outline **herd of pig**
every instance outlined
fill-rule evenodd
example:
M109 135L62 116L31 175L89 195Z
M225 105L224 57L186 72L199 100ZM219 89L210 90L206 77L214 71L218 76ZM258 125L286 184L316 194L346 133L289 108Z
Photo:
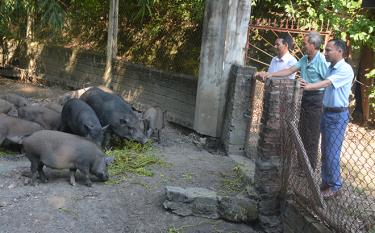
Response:
M164 126L164 119L165 113L159 107L151 107L143 113L137 112L123 98L104 88L90 87L60 97L59 103L37 104L30 104L27 99L19 95L12 93L0 96L0 146L6 147L15 146L20 149L31 162L31 175L30 184L35 185L38 176L41 182L47 182L47 178L43 170L44 166L56 169L70 169L70 183L75 186L75 174L78 169L84 178L84 182L87 186L91 186L90 174L94 175L101 181L109 180L108 167L114 158L105 156L102 150L110 144L112 135L116 135L121 138L133 140L142 144L146 143L153 133L156 133L160 143L160 131Z

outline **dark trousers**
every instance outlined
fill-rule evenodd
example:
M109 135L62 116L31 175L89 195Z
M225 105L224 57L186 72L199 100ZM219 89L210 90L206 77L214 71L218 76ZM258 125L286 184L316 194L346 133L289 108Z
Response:
M315 170L317 163L318 152L320 132L320 120L322 113L323 107L322 109L323 92L319 91L304 91L301 102L301 108L299 126L299 132L304 146L312 168Z

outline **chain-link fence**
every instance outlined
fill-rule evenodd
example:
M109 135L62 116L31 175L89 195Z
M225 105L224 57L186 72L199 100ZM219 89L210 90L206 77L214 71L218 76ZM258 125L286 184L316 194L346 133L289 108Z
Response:
M338 232L375 232L375 131L361 127L351 123L348 110L336 108L330 109L322 109L312 103L318 101L322 93L302 93L302 105L297 101L291 101L287 99L287 88L281 88L280 111L282 122L282 152L285 156L284 171L285 188L288 198L292 198L304 208L311 211L316 217Z

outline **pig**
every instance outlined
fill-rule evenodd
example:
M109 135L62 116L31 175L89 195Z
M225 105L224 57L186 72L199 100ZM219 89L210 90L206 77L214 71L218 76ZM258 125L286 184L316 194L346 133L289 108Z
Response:
M56 112L60 114L61 114L63 106L57 103L53 102L50 102L43 105L43 106Z
M26 98L23 97L17 94L13 93L10 93L0 96L0 98L5 100L13 104L18 108L23 107L28 105L29 103Z
M35 122L41 125L44 129L48 129L57 130L60 126L61 119L61 115L58 113L52 110L42 106L38 105L30 105L28 106L22 107L18 109L18 116L19 118Z
M58 98L58 103L62 105L63 105L69 100L73 98L80 98L81 95L90 89L94 87L92 86L84 88L77 90L68 92ZM98 88L108 93L109 93L113 94L114 92L110 89L104 86L99 86L95 88Z
M99 120L94 111L88 104L81 100L76 98L74 98L69 100L64 104L61 115L61 125L60 130L65 132L72 133L77 135L82 136L92 141L99 146L103 144L104 133L108 126L102 127Z
M96 87L93 87L84 93L80 98L92 107L99 119L102 125L110 125L106 132L104 141L103 145L105 146L108 144L111 134L114 134L120 137L136 141L142 144L146 143L148 139L144 134L143 130L141 127L141 121L136 115L129 104L119 96L111 93L108 93Z
M88 87L86 88L85 88L73 91L68 92L64 94L58 98L58 103L63 106L67 101L73 98L78 98L84 93L88 90L92 88L93 87Z
M150 107L150 108L146 110L143 114L144 128L145 133L148 138L151 137L152 134L156 133L157 135L158 143L160 143L160 135L161 131L165 126L165 119L166 111L164 111L159 107Z
M1 99L0 100L0 113L2 113L6 114L12 110L13 106L14 105L5 100Z
M107 181L109 178L108 169L108 165L113 161L113 157L106 157L99 147L92 142L82 137L75 135L57 131L47 130L41 130L22 140L22 144L25 155L31 162L31 170L32 174L30 182L31 185L35 185L38 171L40 180L44 183L49 181L43 171L44 165L54 169L70 169L70 185L76 186L75 175L77 169L84 175L84 184L91 188L92 184L90 177L90 173L96 176L101 181Z
M4 146L2 145L5 140L12 142L16 139L14 138L22 137L30 135L35 132L44 129L39 124L29 121L5 115L6 114L0 114L0 145Z

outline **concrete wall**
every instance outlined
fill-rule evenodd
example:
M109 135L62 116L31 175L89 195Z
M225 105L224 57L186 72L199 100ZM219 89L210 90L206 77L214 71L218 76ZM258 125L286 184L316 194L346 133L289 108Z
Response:
M246 115L248 114L250 105L250 95L251 81L256 69L253 67L245 67L237 65L233 65L230 74L228 91L226 99L226 107L224 119L224 123L222 129L222 141L227 154L235 154L244 155L245 149L247 132L250 123L249 119Z
M197 85L197 78L190 76L165 72L151 69L141 65L133 64L124 61L118 60L114 62L113 73L113 86L115 91L120 94L135 107L142 110L149 106L158 106L168 111L167 116L168 120L182 125L191 128L193 127ZM37 71L39 78L39 82L56 85L61 85L73 89L77 89L89 86L103 84L103 77L105 65L105 56L100 56L93 53L81 52L75 50L58 47L48 47L41 49L37 64L38 64Z

